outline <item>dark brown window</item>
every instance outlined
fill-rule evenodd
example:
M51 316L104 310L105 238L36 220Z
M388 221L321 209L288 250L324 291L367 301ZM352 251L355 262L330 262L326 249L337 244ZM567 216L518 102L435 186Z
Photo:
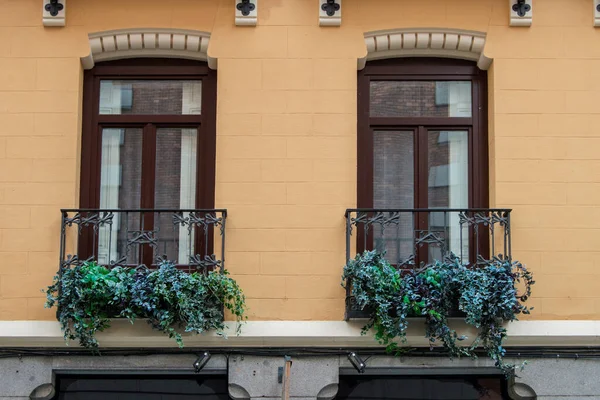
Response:
M130 210L151 209L214 209L216 119L216 72L209 69L205 63L183 60L135 59L101 63L85 73L80 202L81 208ZM165 213L163 218L149 212L146 221L139 221L139 217L129 215L125 225L115 229L112 240L108 232L106 242L111 240L126 242L126 231L152 229L164 232L173 228L172 217ZM111 250L104 254L105 261L113 260L120 255ZM103 255L102 249L97 249L99 258ZM102 243L89 246L101 247Z
M140 59L100 63L85 73L81 187L80 206L87 208L214 208L216 98L216 73L202 63L183 60L163 60ZM181 207L181 203L187 203L187 207Z
M488 160L486 86L486 72L478 69L475 63L459 60L435 59L397 59L371 62L358 75L358 207L370 209L402 209L406 210L441 209L468 209L488 207ZM454 253L462 251L469 254L469 234L459 235L457 230L459 213L407 212L400 216L400 223L396 228L374 233L366 247L384 245L389 256L395 260L402 260L415 252L415 243L422 232L444 231L446 246L451 246ZM422 261L442 256L430 245L428 253L416 257Z

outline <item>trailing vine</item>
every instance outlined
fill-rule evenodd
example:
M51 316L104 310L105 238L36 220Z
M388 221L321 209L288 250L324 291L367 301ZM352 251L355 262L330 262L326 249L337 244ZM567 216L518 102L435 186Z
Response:
M224 310L227 309L237 320L237 333L239 333L245 310L245 296L235 281L228 275L227 271L213 271L206 274L185 272L178 269L171 262L163 262L156 271L145 268L132 269L118 266L110 269L93 262L87 262L80 265L63 269L61 275L55 277L53 283L46 291L46 308L57 307L57 318L61 325L66 340L78 340L81 346L92 349L97 349L99 345L95 335L109 327L111 318L127 318L132 322L139 318L145 319L155 329L163 332L176 341L180 348L184 346L180 328L186 332L199 333L215 329L218 335L225 335Z
M508 375L513 374L515 366L504 361L505 350L502 345L507 333L504 322L517 320L518 314L529 314L533 307L529 308L523 304L531 296L531 286L535 283L531 272L518 262L495 261L486 266L471 268L455 260L427 265L422 268L400 272L386 261L383 255L375 251L368 251L358 255L344 267L342 286L351 284L351 294L355 299L359 308L370 312L369 320L363 329L363 335L373 329L375 338L379 343L385 345L388 351L398 354L406 350L399 345L406 342L406 333L409 317L424 317L426 328L425 335L433 346L439 341L451 358L468 357L477 358L475 351L480 346L502 371ZM464 344L468 338L460 335L449 326L449 320L457 311L462 312L466 323L478 329L478 334L470 344ZM517 290L520 284L522 291Z

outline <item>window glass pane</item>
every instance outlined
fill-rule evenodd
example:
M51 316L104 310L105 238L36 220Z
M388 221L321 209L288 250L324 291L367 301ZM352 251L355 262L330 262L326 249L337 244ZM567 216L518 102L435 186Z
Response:
M201 114L201 103L202 81L196 80L102 80L100 84L100 114L131 114L146 115L150 114L175 115Z
M155 208L164 209L194 209L196 201L197 135L197 129L179 128L163 128L157 130L156 158L155 199ZM176 260L180 263L185 264L189 263L189 257L192 252L194 240L194 229L190 232L187 226L173 225L173 213L162 213L155 221L155 228L160 230L158 251L160 255L166 255L169 260Z
M414 204L414 131L375 131L373 135L374 167L373 187L374 193L374 208L413 208ZM390 226L385 229L377 228L374 233L376 249L387 252L386 258L393 263L403 263L413 252L413 228L412 213L401 213L400 222L397 226Z
M102 130L101 168L100 209L139 209L140 205L142 165L142 129L136 128L112 128ZM122 213L114 213L113 225L104 225L100 227L98 241L98 260L100 264L107 264L127 256L127 263L134 263L137 257L135 249L127 249L127 239L135 230L140 230L141 223L139 213L132 213L126 218Z
M469 200L468 165L468 131L428 131L428 196L429 208L442 208L463 209L468 208ZM447 249L458 256L462 256L464 262L468 261L468 228L465 226L461 233L459 218L459 213L455 212L445 213L430 213L429 228L431 232L444 239ZM439 260L443 257L443 250L438 246L429 245L430 261Z
M472 113L471 82L467 81L371 81L370 86L370 117L471 117Z

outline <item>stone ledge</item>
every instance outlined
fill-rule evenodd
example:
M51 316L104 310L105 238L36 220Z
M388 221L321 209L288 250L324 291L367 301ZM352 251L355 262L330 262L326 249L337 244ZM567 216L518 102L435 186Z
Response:
M183 335L186 347L333 347L353 348L380 347L371 335L361 336L362 321L345 322L341 321L249 321L242 328L242 334L235 336L235 323L227 322L229 338L225 339L213 333L198 335ZM507 346L600 346L600 321L519 321L508 324ZM66 346L59 324L53 321L0 321L0 346L25 347L62 347ZM153 330L144 322L139 321L132 325L127 320L115 320L109 330L97 335L102 347L113 348L152 347L176 347L176 343L161 333ZM429 342L423 336L424 329L417 320L412 322L407 335L407 345L415 347L429 347ZM473 337L475 330L457 319L453 325L462 334Z

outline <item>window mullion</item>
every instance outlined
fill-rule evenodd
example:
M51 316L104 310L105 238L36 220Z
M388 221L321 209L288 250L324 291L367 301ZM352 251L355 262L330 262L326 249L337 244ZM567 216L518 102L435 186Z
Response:
M428 208L428 139L427 135L428 133L427 128L423 126L419 126L416 130L416 148L415 155L416 163L415 189L416 197L415 208Z
M415 208L425 209L429 208L428 201L428 145L427 128L424 126L419 126L415 131L416 142L415 155ZM415 214L414 222L415 240L421 236L420 231L428 231L428 220L429 216L427 212L420 212ZM419 247L415 245L415 249L416 265L427 261L428 245Z
M156 161L156 126L150 123L145 125L143 129L142 152L142 158L141 201L140 208L154 208L155 179Z
M156 154L156 126L149 123L144 126L142 144L142 161L141 198L140 208L145 209L153 209L155 204L154 198L155 188ZM140 252L139 258L145 266L150 266L153 264L153 248L147 244L142 244L138 247ZM154 212L141 212L141 231L150 232L154 230Z

